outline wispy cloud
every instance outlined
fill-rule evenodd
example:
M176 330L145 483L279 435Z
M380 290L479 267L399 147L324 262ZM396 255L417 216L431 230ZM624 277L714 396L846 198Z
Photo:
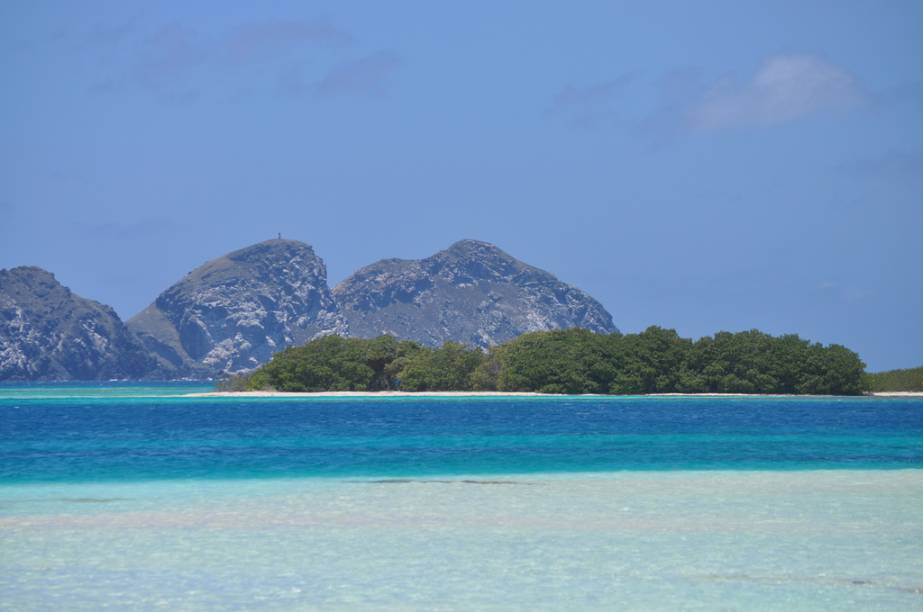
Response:
M383 93L393 75L401 65L400 59L392 53L386 52L379 52L359 59L341 64L331 69L313 88L314 93L319 96L365 96Z
M160 27L138 41L131 60L124 64L121 69L90 85L89 91L99 94L109 94L134 90L144 91L164 101L173 102L189 102L198 96L194 74L209 58L209 47L202 42L194 31L178 23L171 23Z
M352 37L347 33L327 23L296 20L276 20L278 21L245 24L238 27L227 37L224 44L229 57L233 61L243 63L268 59L282 52L305 45L332 46L343 46L352 43Z
M580 127L594 127L614 114L613 105L617 97L623 93L632 80L631 75L625 74L613 79L581 86L570 84L562 88L554 97L549 112L566 117L572 125Z
M314 63L310 50L324 47L336 49L351 45L353 40L350 34L324 21L278 20L240 24L230 30L206 35L178 23L163 25L145 35L134 32L134 25L99 32L101 40L123 41L131 35L131 46L123 61L105 77L92 84L89 89L94 93L105 94L129 91L143 91L165 102L186 103L194 100L209 86L245 81L265 84L264 74L278 74L277 89L282 95L295 96L311 94L317 97L350 96L365 96L383 93L402 61L390 52L379 52L335 65L324 72L306 74L305 67Z
M866 97L857 79L848 71L814 55L805 54L776 55L767 59L749 81L742 83L730 78L714 83L687 111L686 120L692 127L702 129L717 129L740 125L770 125L792 121L817 112L848 109L862 104Z

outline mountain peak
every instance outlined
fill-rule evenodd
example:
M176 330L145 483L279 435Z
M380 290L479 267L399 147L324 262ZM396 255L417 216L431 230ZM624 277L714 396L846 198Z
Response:
M490 243L469 239L456 242L446 249L422 260L383 260L362 268L337 286L332 293L353 336L370 337L386 333L436 346L450 340L487 348L528 331L581 327L600 332L617 331L610 316L600 304L578 289L562 283L551 274L521 262Z
M29 275L34 274L53 277L54 279L54 274L38 266L30 265L24 265L6 269L0 269L0 273L4 273L16 275Z
M0 269L0 274L5 278L8 283L14 281L22 282L32 280L40 280L44 282L49 282L58 283L54 274L38 266L27 265L23 266L19 266L8 269Z
M0 271L0 380L85 380L128 377L139 378L153 374L156 364L119 318L112 308L76 295L56 280L52 273L34 266L24 266Z
M38 304L37 300L47 301L52 298L59 300L67 299L71 293L69 288L61 284L51 272L36 266L20 266L9 269L0 269L0 286L7 299L20 299L33 303Z
M273 353L293 344L301 344L317 336L346 331L327 286L326 267L310 246L300 241L273 239L239 249L201 265L165 291L147 308L128 321L129 326L161 360L165 367L199 376L215 376L252 369L269 360Z
M457 241L448 247L444 252L463 253L490 252L502 252L496 245L483 241L471 239L463 239Z
M256 243L228 253L225 257L235 261L247 261L277 254L294 252L295 253L303 252L315 256L314 251L312 246L300 241L288 239L284 239L276 238Z

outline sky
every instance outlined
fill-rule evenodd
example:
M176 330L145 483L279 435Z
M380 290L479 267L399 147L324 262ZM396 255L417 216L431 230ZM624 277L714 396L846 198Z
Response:
M282 234L309 243L326 262L331 287L362 266L384 257L423 258L463 238L482 239L589 292L608 309L622 332L636 332L656 323L690 337L755 328L849 346L874 370L923 365L923 3L915 1L495 2L64 2L6 0L0 8L0 266L41 265L78 294L109 304L126 320L197 265L235 249Z

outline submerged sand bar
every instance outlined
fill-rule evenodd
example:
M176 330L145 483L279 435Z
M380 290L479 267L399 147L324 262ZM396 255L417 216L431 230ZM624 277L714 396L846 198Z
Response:
M717 471L638 472L325 479L193 480L7 486L0 493L0 542L0 592L10 609L106 608L223 609L316 609L375 608L398 609L917 609L923 606L923 469L901 470Z

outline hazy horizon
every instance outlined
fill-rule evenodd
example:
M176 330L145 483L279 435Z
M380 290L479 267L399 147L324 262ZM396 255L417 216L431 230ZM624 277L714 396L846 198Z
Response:
M923 76L923 5L912 2L826 2L588 3L577 6L525 3L442 6L411 2L383 5L281 2L273 5L9 2L0 7L0 73L6 78L0 114L0 268L41 265L77 294L113 306L123 320L133 316L189 271L210 259L277 235L309 243L326 263L331 287L362 266L387 257L422 259L463 238L484 240L590 294L603 304L624 333L660 324L688 337L753 328L847 345L874 370L923 365L923 239Z

